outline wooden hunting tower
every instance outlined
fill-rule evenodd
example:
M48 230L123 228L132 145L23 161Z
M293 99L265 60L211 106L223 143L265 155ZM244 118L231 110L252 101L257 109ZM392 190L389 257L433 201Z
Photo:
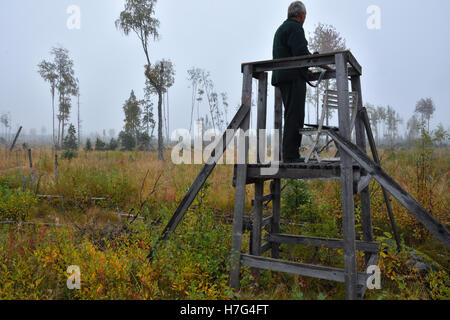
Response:
M368 266L377 264L379 252L378 244L374 242L371 215L369 185L374 178L382 187L388 211L397 241L399 243L389 200L389 193L413 214L429 231L449 248L450 244L449 231L432 216L397 183L381 169L375 144L366 111L363 106L360 78L362 74L362 68L350 51L339 51L330 53L242 64L243 80L242 105L227 129L234 130L242 129L245 133L249 128L253 77L258 79L257 121L257 130L266 129L268 75L269 71L285 69L312 67L321 68L323 72L314 72L312 80L336 78L337 88L337 104L339 123L339 128L333 128L314 125L306 125L312 133L320 131L333 140L339 151L340 157L338 161L323 161L294 164L279 163L279 170L271 176L263 175L260 170L267 167L259 157L256 164L248 164L248 143L245 143L247 153L243 162L235 166L235 199L232 244L230 259L231 264L230 283L233 288L239 288L241 266L270 270L341 282L345 283L346 299L360 299L364 296L368 274L357 272L356 255L357 250L364 252ZM340 180L342 189L343 240L280 234L281 183L282 179L317 179ZM279 249L280 244L299 245L343 249L344 259L344 269L291 262L280 260ZM215 167L215 162L203 168L164 231L160 240L165 240L174 231L202 186ZM242 238L244 226L244 212L246 200L246 188L247 184L254 184L255 194L250 249L248 254L242 253ZM362 217L363 239L356 242L354 202L354 194L360 194ZM279 89L275 88L274 128L282 130L283 124L281 95ZM222 136L220 152L211 155L212 159L219 159L233 138L226 134ZM351 84L351 91L358 97L356 105L356 117L350 117L349 80ZM272 201L272 216L263 218L263 203L267 201ZM271 195L264 195L264 184L267 180L271 182ZM352 128L351 119L353 118L356 138L356 144L351 142ZM262 237L262 229L267 226L271 226L264 243ZM368 156L366 142L368 140L373 159ZM262 255L271 250L271 258ZM277 151L280 160L281 147ZM281 133L279 146L282 146Z

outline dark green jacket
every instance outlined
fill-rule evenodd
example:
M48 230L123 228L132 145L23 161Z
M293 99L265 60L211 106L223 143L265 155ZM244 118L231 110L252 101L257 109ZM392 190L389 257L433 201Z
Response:
M284 58L307 55L311 54L308 49L308 40L307 42L302 24L296 21L288 19L279 27L274 37L273 50L273 59L277 59ZM308 75L306 67L301 69L277 70L273 71L272 80L272 86L279 86L280 84L292 82L301 79L308 79Z

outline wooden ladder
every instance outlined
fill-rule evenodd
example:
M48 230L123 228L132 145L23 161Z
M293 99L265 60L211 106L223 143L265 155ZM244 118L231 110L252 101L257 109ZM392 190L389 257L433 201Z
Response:
M232 246L230 254L230 284L232 288L239 289L241 266L284 272L345 283L346 299L360 299L364 296L368 275L363 272L357 272L356 251L364 251L366 259L366 266L378 265L378 244L374 242L373 235L369 184L374 179L381 184L391 222L398 245L400 241L395 225L388 192L403 205L429 230L449 248L450 243L448 230L434 218L390 177L381 169L375 144L366 111L363 107L360 78L363 70L350 51L338 51L324 54L242 64L243 78L242 105L227 130L241 130L238 134L239 148L244 148L244 152L239 152L234 174L235 196L232 239ZM276 173L269 175L263 174L262 170L269 166L259 155L259 150L256 164L248 164L248 144L243 133L249 129L253 78L258 79L257 131L266 129L267 109L268 72L281 69L312 67L326 67L327 72L323 79L336 78L339 125L338 131L326 127L324 131L336 144L340 153L340 162L331 162L292 164L285 164L275 161L279 165ZM312 179L341 180L342 193L343 239L330 239L282 234L280 228L282 179ZM280 259L280 244L299 245L343 249L344 265L343 269L285 261ZM234 137L225 133L211 157L198 176L177 209L149 256L151 259L160 242L167 239L169 234L175 230L216 165L216 161L222 156L228 145ZM246 186L254 183L255 193L250 249L248 254L242 253L242 238L244 230L244 215L246 200ZM356 144L351 143L352 122L350 118L349 93L349 76L351 81L351 88L358 96L355 124ZM354 194L360 194L363 237L362 241L356 241L354 202ZM282 131L282 102L280 90L275 88L274 129ZM267 201L272 201L272 216L263 218L263 203ZM281 160L282 135L279 133L279 140L275 147L275 155ZM258 134L257 148L265 148L265 137ZM264 183L270 180L271 188L270 195L264 197ZM367 137L374 160L370 159L366 152L366 139ZM262 229L268 225L270 230L263 244ZM321 72L316 72L312 78L319 79ZM267 251L271 251L271 258L263 256ZM335 70L328 66L334 64Z

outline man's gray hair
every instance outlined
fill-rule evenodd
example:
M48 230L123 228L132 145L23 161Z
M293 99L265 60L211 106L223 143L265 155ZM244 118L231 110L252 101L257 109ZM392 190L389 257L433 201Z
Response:
M296 1L290 4L288 11L288 19L300 17L299 16L303 13L307 14L306 13L306 8L302 1Z

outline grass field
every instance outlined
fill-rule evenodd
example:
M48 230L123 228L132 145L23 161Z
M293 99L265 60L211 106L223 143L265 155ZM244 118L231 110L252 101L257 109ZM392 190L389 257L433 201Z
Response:
M218 166L191 207L185 219L171 239L158 249L151 264L147 259L147 255L201 167L157 162L157 154L142 152L80 152L74 160L59 160L58 177L55 176L54 155L51 150L36 148L33 152L34 182L31 178L27 151L21 150L11 152L3 150L0 156L0 299L344 299L344 285L328 281L264 271L258 276L249 269L242 268L241 292L234 292L228 285L228 256L231 245L231 225L234 201L233 166ZM371 189L374 232L383 249L379 266L382 273L382 290L367 291L366 299L450 299L450 267L448 250L436 240L397 202L393 200L393 209L405 248L397 254L380 187L374 182ZM383 168L448 228L450 224L449 182L450 149L419 150L412 148L383 152ZM312 181L289 182L283 195L282 232L287 233L340 238L342 221L339 182ZM342 251L333 249L281 246L281 257L294 261L343 267ZM78 265L81 271L81 290L67 290L67 267ZM356 200L357 236L361 239L360 210ZM250 216L253 188L247 187L247 211ZM244 249L248 250L249 233L244 234ZM429 266L427 271L419 270L418 263ZM361 266L364 258L363 253L357 257Z

